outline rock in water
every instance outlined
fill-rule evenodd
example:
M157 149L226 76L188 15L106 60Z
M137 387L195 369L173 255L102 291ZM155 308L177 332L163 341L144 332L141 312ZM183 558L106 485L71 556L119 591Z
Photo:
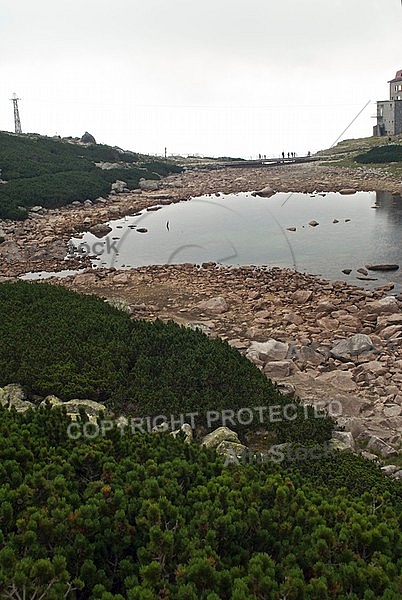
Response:
M270 197L275 194L275 190L270 187L271 186L266 186L260 190L253 192L252 193L253 196L268 197Z
M399 269L399 265L395 264L366 264L366 269L373 271L394 271Z

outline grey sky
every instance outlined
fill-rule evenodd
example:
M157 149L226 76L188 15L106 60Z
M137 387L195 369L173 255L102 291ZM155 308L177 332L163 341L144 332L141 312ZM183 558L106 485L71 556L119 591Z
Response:
M145 152L162 154L166 145L169 153L245 156L293 151L300 154L329 146L368 101L373 101L343 137L371 136L376 100L388 98L388 82L402 66L402 9L400 0L236 0L205 0L198 2L179 0L71 0L67 3L44 0L0 0L0 129L13 131L12 92L18 93L23 131L78 136L88 129L99 142Z

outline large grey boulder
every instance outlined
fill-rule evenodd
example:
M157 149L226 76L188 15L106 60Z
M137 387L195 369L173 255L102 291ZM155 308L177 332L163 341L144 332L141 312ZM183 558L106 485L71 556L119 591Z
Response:
M291 361L285 360L283 361L270 361L265 364L263 371L268 378L276 378L280 379L283 378L288 377L293 374L296 369L295 364Z
M230 442L234 442L240 445L240 441L236 432L233 431L226 427L220 427L206 435L202 440L201 445L207 448L217 448L221 443L225 441Z
M227 441L223 441L218 445L216 449L216 453L220 455L224 455L228 456L230 454L235 454L237 458L241 458L248 449L244 444L239 443Z
M400 312L400 304L394 296L387 296L382 299L367 303L366 308L369 312L373 314L380 315L391 314Z
M398 455L398 451L383 440L376 436L372 436L369 441L367 445L366 450L373 450L380 453L382 457L386 458L392 456Z
M208 311L214 314L220 314L228 310L228 306L226 300L221 296L217 296L219 297L214 297L207 300L202 301L197 304L198 308Z
M330 351L331 356L339 360L349 360L353 356L357 356L372 351L375 347L370 337L365 334L356 334L347 339L341 339L335 340Z
M348 431L333 431L331 441L331 446L335 449L342 451L349 451L354 452L356 448L355 447L355 442L352 433Z
M249 347L248 352L257 352L260 360L264 362L273 361L282 361L286 359L288 354L289 348L289 344L281 342L274 339L269 339L265 342L259 342L253 341Z
M25 412L31 408L35 408L34 404L26 400L26 396L20 384L9 384L0 389L0 404L4 407L11 409L11 408L15 408L17 412Z
M141 190L146 191L155 191L159 189L159 184L158 180L146 180L142 178L141 178L139 182L139 186Z
M269 186L267 186L257 191L252 192L252 196L269 197L270 197L275 194L275 190Z
M119 180L117 180L111 185L111 189L117 192L117 193L121 193L125 191L126 188L127 190L127 183L123 181Z
M49 395L40 403L39 407L44 407L48 403L50 403L51 407L65 407L68 416L73 420L77 420L79 414L80 408L84 408L85 412L91 421L95 422L100 413L106 413L106 407L102 404L91 400L83 399L75 399L68 401L64 401L53 395Z
M93 135L86 131L80 140L82 143L89 144L96 144L96 141Z

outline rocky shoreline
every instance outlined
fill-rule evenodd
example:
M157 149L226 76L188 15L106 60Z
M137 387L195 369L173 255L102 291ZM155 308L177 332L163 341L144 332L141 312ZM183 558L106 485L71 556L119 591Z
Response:
M60 280L50 280L82 293L96 294L126 309L135 318L173 320L179 323L199 328L212 337L219 336L248 357L270 378L281 386L282 390L308 404L338 402L342 408L338 422L351 432L355 440L386 457L400 453L402 425L402 394L399 389L402 378L402 302L382 291L366 291L341 281L332 282L290 270L249 266L238 268L206 263L200 266L188 264L141 267L120 272L98 269Z
M291 192L339 191L343 189L367 191L379 190L401 195L402 183L383 169L362 168L352 169L311 163L303 165L249 169L190 170L163 179L158 190L150 192L140 190L111 194L107 199L34 213L25 222L1 222L5 240L0 246L3 278L13 279L28 271L55 271L84 268L84 272L65 278L51 278L46 281L85 293L94 293L124 306L136 318L172 320L204 330L209 335L222 337L251 360L286 393L310 404L338 401L343 409L338 421L351 435L351 449L359 448L375 460L378 455L388 459L401 453L402 413L402 355L400 341L402 334L402 302L394 297L387 297L387 285L375 291L367 291L340 281L332 282L286 269L267 269L254 266L235 268L208 263L201 266L187 264L144 267L122 271L88 268L89 259L65 260L49 257L44 260L21 261L21 256L5 261L13 244L22 251L27 245L35 243L41 248L60 240L64 242L93 226L143 210L156 204L168 204L201 195L257 190L268 187L276 191Z
M402 194L402 182L383 168L345 168L314 163L272 167L248 168L194 169L166 177L160 181L158 190L148 191L139 189L128 192L115 190L106 198L99 198L93 202L88 200L52 210L39 209L30 213L26 221L0 221L0 239L4 240L0 245L1 270L0 277L15 277L27 272L72 270L91 265L89 257L62 259L68 250L66 242L92 227L142 211L153 206L181 202L200 195L245 192L267 188L279 192L302 192L306 193L336 191L387 191L393 194Z

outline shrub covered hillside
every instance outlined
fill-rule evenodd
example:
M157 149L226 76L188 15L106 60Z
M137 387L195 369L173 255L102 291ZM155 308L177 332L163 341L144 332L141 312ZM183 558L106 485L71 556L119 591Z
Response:
M141 417L171 414L179 418L181 414L196 411L200 414L197 424L205 424L206 411L288 404L288 399L282 396L257 367L219 338L211 340L204 334L174 323L150 322L130 319L127 315L94 296L84 296L47 283L20 282L0 284L0 386L12 383L20 383L35 403L35 396L54 394L63 400L88 399L101 402L118 414L123 413ZM279 441L323 441L330 438L333 425L331 418L315 419L311 408L308 419L300 406L298 418L290 423L277 422L270 424ZM260 427L259 421L256 417L251 426Z
M304 600L400 600L402 591L402 483L383 475L380 467L358 456L334 452L317 459L294 460L286 455L282 463L230 463L213 449L201 448L197 440L189 444L166 433L152 435L114 427L96 436L68 436L70 419L64 407L37 406L22 413L0 405L0 598L14 600ZM100 400L120 414L147 415L228 409L276 404L287 402L257 368L226 343L171 323L136 321L96 297L81 295L47 283L0 283L0 384L21 383L36 406L46 394L55 393L63 399L78 397ZM277 442L292 441L307 445L329 439L333 425L331 419L301 418L292 422L264 424ZM84 432L88 417L82 412L74 426Z
M68 417L59 410L46 408L22 414L0 408L0 598L62 600L284 600L401 600L402 589L401 483L383 476L378 467L356 456L337 454L329 460L224 466L223 458L193 443L189 446L169 435L121 435L115 430L93 440L67 438Z
M55 208L79 200L94 199L103 194L109 194L112 182L118 179L125 181L130 189L136 188L140 178L157 179L171 172L179 172L181 168L165 161L158 161L130 152L126 152L104 145L84 145L37 135L16 135L0 131L0 177L5 183L0 184L0 219L25 219L29 207L40 205L46 208ZM103 170L94 164L99 162L121 163L121 168Z
M376 163L381 164L395 162L402 162L402 144L389 144L387 145L375 147L363 154L359 154L355 159L356 162L365 164Z

